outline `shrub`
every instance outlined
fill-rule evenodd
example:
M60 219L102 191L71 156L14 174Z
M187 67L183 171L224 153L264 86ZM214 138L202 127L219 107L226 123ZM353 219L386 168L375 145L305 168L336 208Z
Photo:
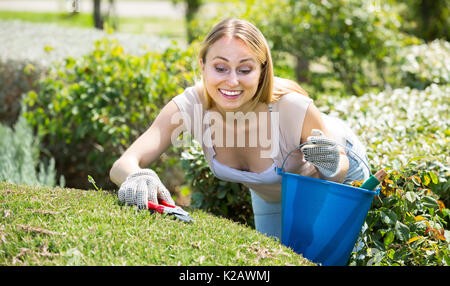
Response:
M95 41L104 37L117 38L124 48L125 52L137 55L141 55L145 53L141 46L145 46L154 50L162 50L169 46L169 40L150 36L132 35L120 33L109 34L95 29L85 29L61 27L55 24L30 23L21 21L8 21L0 20L0 76L0 114L0 121L12 126L17 120L21 109L20 105L22 94L32 90L38 91L37 87L33 85L34 82L44 76L49 67L55 62L61 61L68 57L76 58L88 53L93 49Z
M23 98L28 110L24 115L37 130L37 134L42 138L45 149L55 156L58 171L65 174L69 186L88 187L87 174L91 175L105 188L113 186L109 179L109 170L113 163L131 142L147 129L162 107L174 96L182 92L183 88L193 83L193 48L182 51L175 44L161 53L149 52L142 56L127 55L118 41L105 38L95 42L95 49L90 53L77 59L70 57L50 68L47 77L38 82L40 92L31 91Z
M32 128L28 124L24 118L20 118L13 129L0 123L0 181L18 184L45 186L55 186L55 182L56 172L54 168L55 163L52 157L47 165L42 162L39 163L39 148L40 144L38 139L33 134ZM64 184L62 179L61 185Z
M414 163L416 170L432 171L436 172L440 183L448 180L449 172L448 165L450 160L448 147L449 126L450 122L448 117L450 85L432 85L423 90L419 90L408 88L397 89L376 94L367 94L359 98L351 97L344 100L340 100L331 96L325 96L319 99L317 103L321 111L343 118L353 129L366 145L370 164L375 171L382 167L388 170L398 170ZM449 194L442 191L441 195L448 200Z
M403 77L402 82L408 86L421 89L433 83L436 84L446 84L450 83L450 42L442 40L437 40L426 44L408 46L400 50L400 57L402 62L398 66Z
M12 127L17 120L21 110L21 97L23 93L30 91L33 87L33 83L39 78L40 74L44 73L44 70L32 64L15 60L8 60L4 61L0 61L0 102L3 102L0 106L0 122Z
M419 266L432 265L436 266L443 265L450 265L450 231L446 229L450 220L450 211L430 188L439 184L436 174L431 171L423 171L409 166L399 171L391 171L389 179L384 180L380 196L375 198L372 208L368 214L361 234L350 260L350 265L402 265ZM449 185L447 180L446 185L448 191Z

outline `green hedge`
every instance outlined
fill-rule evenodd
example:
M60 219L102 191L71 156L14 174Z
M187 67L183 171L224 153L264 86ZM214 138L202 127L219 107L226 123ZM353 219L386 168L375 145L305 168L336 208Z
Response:
M38 136L42 139L44 150L55 157L58 171L65 175L68 186L84 188L88 187L87 176L91 175L105 188L114 187L109 180L109 170L113 163L134 140L147 129L162 107L174 96L182 92L184 88L193 84L195 67L193 63L193 48L182 50L173 45L161 53L149 52L142 56L135 56L124 53L123 48L117 41L106 38L95 42L95 48L91 53L79 58L67 58L61 63L50 68L47 76L38 82L39 92L30 91L23 99L27 110L24 114L30 124L36 128ZM175 152L172 148L168 153Z
M22 94L34 89L34 82L39 79L41 75L45 74L46 68L31 64L31 62L25 61L12 60L2 61L0 59L0 102L2 103L0 106L0 122L12 127L14 125L20 115Z
M450 85L432 85L423 90L405 88L374 94L367 94L358 98L353 97L343 100L339 100L333 97L323 97L318 104L323 111L342 117L348 122L367 146L369 161L373 172L383 167L388 172L389 178L384 181L380 196L376 196L366 219L366 224L350 261L351 265L450 265L449 231L450 215L450 195L449 168L450 156L448 140L450 123L448 115L449 106Z
M110 29L103 31L95 29L83 29L70 27L61 27L53 23L34 23L16 20L0 20L0 75L0 122L5 123L11 126L17 121L21 108L21 95L31 90L39 91L33 83L44 75L48 69L54 62L58 62L70 56L77 58L90 52L94 46L94 42L105 37L112 38L117 38L127 53L138 55L145 53L141 46L147 47L152 50L161 51L170 45L170 40L150 35L139 35L119 33L111 33Z

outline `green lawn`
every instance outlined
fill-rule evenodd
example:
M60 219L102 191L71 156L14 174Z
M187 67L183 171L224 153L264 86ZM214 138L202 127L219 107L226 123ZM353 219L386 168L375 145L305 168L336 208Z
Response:
M120 32L136 34L146 34L172 38L172 39L181 41L185 40L185 24L184 19L170 19L146 17L139 17L135 18L131 17L120 17L118 20L118 25L117 32ZM0 11L0 19L5 20L18 20L39 23L54 23L65 27L88 28L93 28L94 26L93 16L91 14L79 13L75 14L61 13L45 13L5 11Z
M216 217L199 210L190 210L192 216L197 220L193 223L187 224L168 216L138 210L133 207L120 205L115 193L103 191L24 186L0 182L0 265L227 265L313 265L309 261L285 247L275 240L262 235L250 228L223 218Z

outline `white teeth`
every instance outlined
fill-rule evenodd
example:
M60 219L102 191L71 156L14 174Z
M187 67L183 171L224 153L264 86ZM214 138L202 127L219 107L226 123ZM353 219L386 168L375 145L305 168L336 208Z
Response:
M221 92L226 95L230 96L234 96L238 95L242 93L242 91L228 91L221 89L220 90Z

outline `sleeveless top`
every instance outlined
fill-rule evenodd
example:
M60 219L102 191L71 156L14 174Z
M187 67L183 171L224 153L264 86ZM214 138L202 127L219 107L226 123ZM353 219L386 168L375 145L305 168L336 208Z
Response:
M172 98L182 114L177 118L183 121L183 130L187 131L195 140L201 144L204 156L213 174L221 180L241 183L251 189L267 202L281 202L281 177L276 172L276 168L281 168L282 164L288 153L296 148L300 143L303 123L308 107L312 103L312 99L294 92L284 95L277 101L271 103L271 133L272 137L270 157L274 162L271 167L260 173L243 171L226 166L214 159L215 153L211 136L211 122L213 117L210 111L204 108L200 98L196 91L194 86L186 88L184 92ZM329 132L335 141L339 144L345 146L347 141L351 140L355 137L351 129L346 126L342 120L322 114L322 117ZM291 153L284 166L283 171L308 176L318 175L317 169L311 164L304 160L302 152L297 150Z

